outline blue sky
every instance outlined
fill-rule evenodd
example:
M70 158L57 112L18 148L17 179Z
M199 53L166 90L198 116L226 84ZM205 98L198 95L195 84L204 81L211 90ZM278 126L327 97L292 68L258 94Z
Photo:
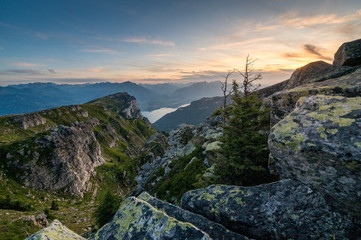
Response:
M361 37L361 2L357 0L294 1L278 0L255 0L251 1L235 0L214 1L210 0L177 1L173 0L164 1L78 0L47 1L41 0L0 0L0 85L34 82L79 83L109 81L113 82L132 81L142 83L206 81L220 80L228 69L241 68L247 53L257 59L256 68L264 77L262 84L267 85L287 79L295 68L302 66L312 61L322 60L332 62L333 54L342 43Z

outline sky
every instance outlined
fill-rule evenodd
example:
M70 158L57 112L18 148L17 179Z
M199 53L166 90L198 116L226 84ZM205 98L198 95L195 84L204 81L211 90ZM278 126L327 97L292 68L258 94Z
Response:
M242 70L247 54L255 60L255 71L262 73L263 77L260 83L266 86L287 79L295 69L313 61L321 60L332 63L334 53L342 43L361 38L361 0L229 0L101 0L63 0L59 1L39 0L0 0L0 86L32 82L79 83L132 81L138 83L180 83L222 80L227 71L236 68Z

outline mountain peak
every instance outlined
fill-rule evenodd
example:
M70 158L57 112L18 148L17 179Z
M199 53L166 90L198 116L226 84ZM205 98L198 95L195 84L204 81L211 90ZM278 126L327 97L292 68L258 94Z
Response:
M118 93L113 94L100 98L96 99L92 101L88 102L88 104L94 104L102 107L107 110L115 113L118 114L127 119L143 118L135 98L127 93L128 92L120 92Z

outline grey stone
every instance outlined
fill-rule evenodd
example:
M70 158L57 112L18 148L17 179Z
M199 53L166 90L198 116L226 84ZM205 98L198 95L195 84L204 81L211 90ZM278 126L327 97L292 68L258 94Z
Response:
M190 223L186 222L182 222L170 216L166 213L154 207L146 201L134 197L130 197L124 201L110 223L107 224L98 231L93 239L101 240L116 239L146 239L163 240L170 239L174 240L193 239L205 240L210 239L209 235L199 229Z
M278 182L251 187L216 185L210 186L204 189L199 189L187 192L182 198L181 204L182 208L203 216L211 220L221 224L230 230L254 239L328 239L332 238L337 239L353 239L361 234L359 229L360 225L356 223L350 216L339 213L330 208L321 194L315 192L310 188L304 185L291 180L282 180Z
M187 222L192 224L196 227L205 232L213 239L219 239L230 240L234 239L247 240L248 238L238 234L230 231L220 224L213 222L202 216L193 213L178 207L166 202L160 200L151 196L148 193L144 192L137 198L143 200L149 203L154 207L163 211L169 216L174 218L182 222Z
M360 194L361 190L361 97L350 98L331 96L317 95L301 98L299 99L295 110L288 115L281 121L272 128L269 140L269 145L271 153L274 159L276 170L282 178L290 178L308 185L314 189L322 192L330 197L330 201L345 211L355 215L361 215L361 198Z
M26 240L85 240L85 238L81 237L81 236L75 233L63 225L57 220L54 220L50 225L50 226L39 231L27 238Z

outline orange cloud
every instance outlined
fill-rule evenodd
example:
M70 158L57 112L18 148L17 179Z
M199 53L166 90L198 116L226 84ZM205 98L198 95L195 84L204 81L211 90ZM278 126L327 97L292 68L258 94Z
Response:
M39 64L24 62L12 62L8 64L10 65L22 67L35 67L40 66Z

